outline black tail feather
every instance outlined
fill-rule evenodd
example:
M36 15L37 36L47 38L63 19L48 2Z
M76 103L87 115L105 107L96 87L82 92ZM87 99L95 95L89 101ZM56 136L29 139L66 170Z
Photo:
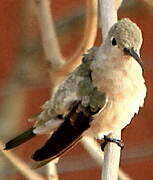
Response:
M9 141L5 144L5 148L3 149L8 150L14 148L20 145L21 144L22 144L34 137L36 134L33 133L33 128L31 128L29 129L23 133L19 135L13 139Z

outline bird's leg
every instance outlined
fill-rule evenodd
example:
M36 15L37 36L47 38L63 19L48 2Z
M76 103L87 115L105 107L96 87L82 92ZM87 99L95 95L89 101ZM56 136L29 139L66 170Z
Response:
M111 142L116 143L120 148L121 146L121 151L124 147L124 145L122 141L122 140L117 139L109 137L105 135L104 136L104 142L101 144L101 148L103 152L104 150L104 149L108 142Z

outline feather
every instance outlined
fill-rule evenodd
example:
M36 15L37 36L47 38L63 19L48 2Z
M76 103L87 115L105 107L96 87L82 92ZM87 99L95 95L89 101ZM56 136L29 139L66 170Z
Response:
M8 150L14 148L22 144L36 136L37 135L33 133L33 129L35 128L31 128L29 129L16 137L9 141L5 144L5 148L3 149Z

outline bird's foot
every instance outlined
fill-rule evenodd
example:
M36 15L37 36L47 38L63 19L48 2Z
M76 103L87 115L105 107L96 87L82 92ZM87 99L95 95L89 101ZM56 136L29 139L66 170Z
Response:
M109 137L105 135L104 136L104 141L101 145L101 148L103 152L104 150L104 149L108 142L112 142L117 144L121 149L121 151L124 147L124 145L122 141L122 140L117 139Z

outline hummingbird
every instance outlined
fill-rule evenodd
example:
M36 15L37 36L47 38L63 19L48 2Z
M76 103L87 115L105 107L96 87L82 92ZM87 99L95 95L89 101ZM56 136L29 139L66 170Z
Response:
M137 25L127 18L125 18L120 20L111 27L105 40L101 46L92 48L83 56L81 64L72 72L66 77L64 81L56 87L52 96L48 101L46 101L42 107L42 112L37 116L36 121L33 127L6 143L5 148L7 150L11 149L23 143L37 135L44 134L50 134L50 137L44 145L33 154L32 158L43 165L56 158L61 156L65 152L76 144L83 136L88 135L100 140L111 134L116 129L121 130L125 128L131 121L134 116L144 104L144 99L146 95L146 88L145 81L143 77L143 72L144 70L143 63L140 57L140 50L142 43L142 35L141 31Z

